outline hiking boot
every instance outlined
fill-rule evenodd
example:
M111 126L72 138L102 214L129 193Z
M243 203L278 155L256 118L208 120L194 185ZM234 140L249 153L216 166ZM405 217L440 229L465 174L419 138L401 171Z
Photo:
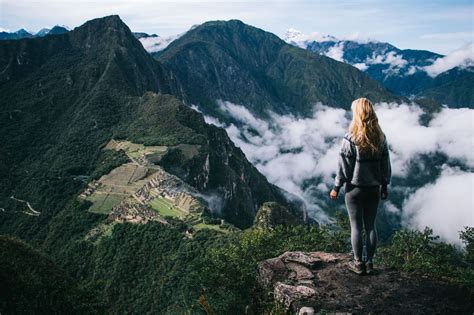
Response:
M364 272L365 274L365 263L359 261L353 260L348 263L348 269L353 272L359 275L362 275Z
M366 274L370 275L373 274L374 274L373 262L372 264L372 262L368 262L366 265Z

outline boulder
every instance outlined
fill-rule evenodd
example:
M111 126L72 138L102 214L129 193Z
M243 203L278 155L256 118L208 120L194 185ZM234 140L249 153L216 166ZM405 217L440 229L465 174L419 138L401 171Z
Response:
M468 291L448 282L402 273L392 269L376 265L376 275L357 275L348 270L347 265L352 255L343 253L311 252L296 251L283 253L279 256L261 262L258 267L258 281L262 288L272 291L276 309L283 309L290 314L317 314L322 311L329 314L373 313L396 314L429 314L433 313L472 314L474 310L473 297Z

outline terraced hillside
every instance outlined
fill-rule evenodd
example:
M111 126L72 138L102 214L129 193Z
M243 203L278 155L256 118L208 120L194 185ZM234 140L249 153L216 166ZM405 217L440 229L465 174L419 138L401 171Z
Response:
M205 222L212 213L220 209L210 209L204 195L178 177L167 172L156 163L173 147L161 146L146 146L128 141L117 141L113 139L104 147L104 150L121 150L129 157L130 161L115 168L97 180L90 182L85 190L79 195L79 199L93 204L87 210L94 213L108 214L106 225L125 222L145 224L151 220L167 224L166 217L173 217L182 220L191 226L196 226L200 229L205 228L213 228L223 232L219 227L225 221L221 220L211 220L214 224L209 224ZM91 232L94 236L110 229L102 227ZM188 152L193 152L193 145L186 145Z

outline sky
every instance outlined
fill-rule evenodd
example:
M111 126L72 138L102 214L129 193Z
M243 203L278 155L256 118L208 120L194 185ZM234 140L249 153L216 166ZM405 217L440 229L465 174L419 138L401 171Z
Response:
M443 54L447 54L474 41L474 0L396 1L363 1L277 0L272 1L258 0L231 1L181 0L166 1L158 0L137 0L133 1L117 0L47 0L0 0L0 29L12 31L22 28L35 32L44 27L51 27L55 25L64 25L74 28L91 19L117 13L133 31L155 33L161 36L168 36L184 32L194 25L210 20L239 19L248 24L264 29L282 37L287 29L293 28L307 34L315 32L332 35L338 37L368 38L390 43L402 49L424 49Z

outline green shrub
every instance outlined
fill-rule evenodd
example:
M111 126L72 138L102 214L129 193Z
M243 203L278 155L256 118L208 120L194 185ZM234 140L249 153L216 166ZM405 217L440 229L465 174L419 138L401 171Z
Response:
M472 228L467 228L459 234L467 246L464 250L458 250L455 246L439 241L439 236L433 235L433 230L427 227L423 231L411 230L401 230L396 232L391 239L390 243L380 248L377 256L381 263L388 266L394 267L400 270L410 272L415 272L438 278L449 278L470 288L474 288L474 274L472 270Z

